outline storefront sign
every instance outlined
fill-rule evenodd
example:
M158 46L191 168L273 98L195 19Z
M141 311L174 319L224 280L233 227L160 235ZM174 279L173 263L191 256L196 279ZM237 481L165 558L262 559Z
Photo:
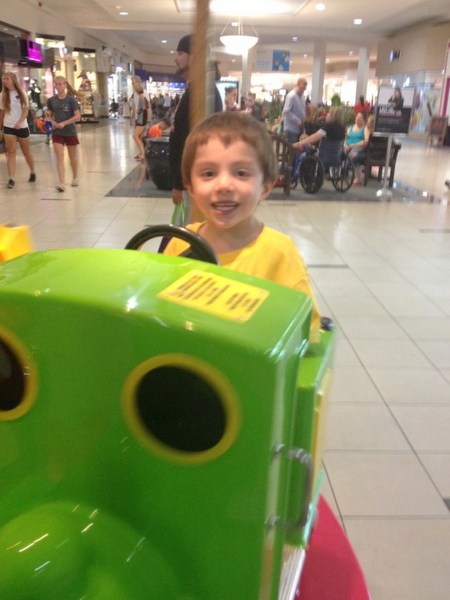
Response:
M25 40L25 57L31 62L42 63L43 59L40 45L30 40Z

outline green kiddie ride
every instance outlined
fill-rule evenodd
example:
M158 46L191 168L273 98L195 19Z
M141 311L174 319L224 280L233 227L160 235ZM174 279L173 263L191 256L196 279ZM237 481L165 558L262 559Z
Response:
M7 600L289 600L294 597L311 527L314 522L318 490L328 375L334 334L324 330L317 345L308 343L311 314L311 300L295 291L191 258L165 256L131 250L83 250L36 251L0 265L0 599Z

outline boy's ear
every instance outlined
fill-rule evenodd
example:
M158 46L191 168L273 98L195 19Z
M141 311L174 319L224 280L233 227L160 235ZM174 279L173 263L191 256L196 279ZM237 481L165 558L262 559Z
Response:
M261 200L265 200L273 189L275 185L276 181L268 181L263 183L262 189Z

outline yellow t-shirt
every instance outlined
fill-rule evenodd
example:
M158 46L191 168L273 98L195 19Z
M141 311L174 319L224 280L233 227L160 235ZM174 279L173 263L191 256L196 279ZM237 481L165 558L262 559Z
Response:
M253 242L238 250L218 255L220 265L226 268L272 281L304 293L311 298L313 305L311 332L311 338L314 339L320 328L320 316L314 294L311 286L307 268L292 239L284 234L271 228L264 226L260 234ZM173 255L178 255L188 248L188 243L174 237L165 249L164 254ZM197 223L186 226L191 230L198 233L202 223Z

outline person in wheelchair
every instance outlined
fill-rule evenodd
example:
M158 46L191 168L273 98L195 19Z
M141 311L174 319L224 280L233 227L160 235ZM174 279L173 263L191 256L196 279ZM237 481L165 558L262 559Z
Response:
M300 142L319 130L325 121L319 114L319 107L315 104L308 102L306 106L306 114L304 124L304 130L299 139ZM291 187L295 188L298 183L298 179L300 164L304 157L316 150L317 145L308 145L303 152L296 153L293 161L291 177Z
M310 102L307 103L306 115L304 123L304 132L300 135L299 141L311 135L319 130L321 126L324 122L324 120L319 111L319 106Z
M304 125L304 131L300 136L298 141L302 141L307 139L310 136L317 132L325 123L325 119L320 115L318 106L313 104L310 101L307 105L307 109ZM316 144L309 144L308 149L312 150L317 147L319 142L314 143Z
M353 181L354 170L343 152L343 148L346 135L346 130L343 123L343 116L341 107L331 107L324 122L321 123L317 131L293 144L294 148L301 153L307 151L313 146L318 145L317 157L311 157L310 161L303 159L300 164L298 176L305 190L309 193L316 193L320 188L323 182L324 175L328 175L336 189L343 192L350 187ZM352 178L349 185L349 173L351 169Z
M322 122L318 130L310 135L293 144L294 148L301 152L308 146L319 144L319 156L326 168L336 162L336 157L340 155L344 141L346 137L346 131L343 122L342 110L338 107L331 107L326 117L325 122ZM327 143L321 144L325 138Z

